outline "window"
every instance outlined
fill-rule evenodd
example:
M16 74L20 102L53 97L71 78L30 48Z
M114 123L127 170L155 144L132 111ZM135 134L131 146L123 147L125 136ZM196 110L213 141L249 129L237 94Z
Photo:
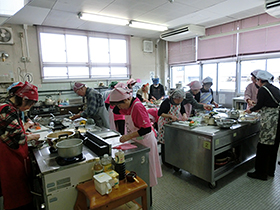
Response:
M225 62L223 63L218 63L218 91L231 92L235 92L236 86L236 62Z
M241 73L240 90L242 92L244 92L248 84L249 84L252 82L251 79L251 72L258 69L261 70L265 70L266 60L262 59L263 60L257 60L241 61Z
M213 64L205 64L203 65L202 76L203 79L207 77L208 76L212 78L213 80L213 85L211 87L212 90L215 91L217 90L217 84L216 80L217 76L217 64L215 63Z
M41 53L42 77L44 82L59 81L99 79L127 79L129 74L129 51L128 53L129 45L129 36L117 35L70 30L64 29L65 30L43 27L38 27L39 35L39 42Z
M171 67L171 78L172 76L171 88L175 88L176 86L176 84L181 83L182 85L182 87L186 87L191 81L195 80L199 80L199 70L200 66L196 64L191 64L193 65L179 66L175 66Z
M273 75L274 75L274 81L273 85L274 85L279 88L280 88L280 83L279 85L280 81L279 79L280 73L279 69L280 63L280 58L275 58L271 59L267 59L267 71Z

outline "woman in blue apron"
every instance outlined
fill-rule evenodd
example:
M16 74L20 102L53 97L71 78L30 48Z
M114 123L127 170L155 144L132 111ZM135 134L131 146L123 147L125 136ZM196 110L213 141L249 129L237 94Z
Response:
M256 157L255 162L255 171L246 174L251 178L263 180L267 180L267 176L274 177L275 170L280 137L279 107L280 97L279 89L270 83L273 81L273 75L266 71L260 70L257 74L257 85L260 87L257 96L257 104L252 108L245 112L249 113L258 111L261 115L260 122L260 126L259 141L257 147Z
M214 101L213 93L213 89L212 91L211 86L213 85L212 78L208 77L207 77L202 80L202 88L201 88L199 93L195 95L195 99L200 103L207 104L211 104L215 105L216 109L219 105Z

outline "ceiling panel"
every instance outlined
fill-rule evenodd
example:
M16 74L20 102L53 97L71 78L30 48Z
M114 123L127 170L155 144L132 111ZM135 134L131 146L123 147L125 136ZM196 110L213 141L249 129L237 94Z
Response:
M190 24L195 24L205 26L206 28L218 25L248 17L264 13L264 0L174 0L173 4L166 0L33 0L26 6L12 17L6 20L0 19L0 25L4 23L11 24L32 24L59 27L96 31L100 31L107 32L124 34L150 38L158 38L160 33L141 29L137 29L126 26L116 26L107 24L93 23L81 20L77 18L77 13L81 11L91 13L103 14L109 16L114 16L146 22L156 23L168 26L171 29Z

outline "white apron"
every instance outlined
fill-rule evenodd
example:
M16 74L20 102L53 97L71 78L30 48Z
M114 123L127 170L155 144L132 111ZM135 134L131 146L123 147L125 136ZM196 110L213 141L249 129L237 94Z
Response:
M110 129L117 131L116 130L115 121L114 120L114 116L113 109L110 108L110 105L108 111L109 115L109 119Z
M151 132L143 136L142 135L143 140L136 140L136 138L131 139L149 148L150 148L149 157L149 164L150 182L150 187L157 185L157 178L162 176L162 172L160 163L159 158L157 146L157 141L156 139L153 131L151 131ZM125 115L125 122L127 129L127 134L132 133L139 130L139 128L135 127L132 119L131 115L133 112L135 104L140 103L142 103L138 101L133 104L130 115Z

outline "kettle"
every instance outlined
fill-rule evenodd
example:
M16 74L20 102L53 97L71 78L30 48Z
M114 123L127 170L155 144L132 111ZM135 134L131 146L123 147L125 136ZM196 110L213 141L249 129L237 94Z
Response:
M54 101L50 95L48 95L47 97L46 95L45 104L46 105L54 105Z
M228 114L229 118L237 120L239 118L240 114L238 110L232 109L228 111Z

